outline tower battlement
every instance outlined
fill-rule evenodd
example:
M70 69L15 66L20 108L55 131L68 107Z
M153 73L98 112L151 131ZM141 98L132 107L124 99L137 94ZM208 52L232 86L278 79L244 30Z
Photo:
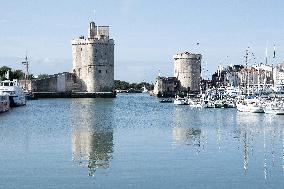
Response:
M114 89L114 40L109 38L109 26L96 26L94 22L91 22L89 26L87 38L83 37L76 38L71 41L72 49L72 55L73 71L82 82L83 84L82 91L91 92L112 92Z

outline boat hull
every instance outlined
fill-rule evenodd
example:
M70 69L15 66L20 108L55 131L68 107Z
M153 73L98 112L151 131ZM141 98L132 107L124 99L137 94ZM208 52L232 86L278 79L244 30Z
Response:
M251 106L240 104L237 105L237 110L243 112L259 113L264 113L264 112L263 108L255 106Z
M264 111L266 114L282 115L284 115L284 109L269 109L265 108Z

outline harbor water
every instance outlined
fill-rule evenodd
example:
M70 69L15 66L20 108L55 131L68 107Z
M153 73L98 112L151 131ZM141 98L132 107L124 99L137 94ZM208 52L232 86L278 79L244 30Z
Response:
M37 188L41 189L46 188L134 188L138 189L155 188L283 188L284 181L284 116L238 112L234 109L192 109L188 106L176 106L171 103L161 103L155 98L145 94L120 94L114 99L47 99L28 101L26 106L15 108L8 112L0 115L0 188L19 188L24 189Z

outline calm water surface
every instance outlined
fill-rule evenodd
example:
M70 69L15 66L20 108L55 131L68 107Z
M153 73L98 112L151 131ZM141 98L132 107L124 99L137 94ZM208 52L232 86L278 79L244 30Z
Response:
M7 113L0 115L0 188L126 188L251 188L282 188L284 184L284 116L242 113L238 112L234 109L206 109L198 110L185 106L175 106L171 104L161 104L155 98L142 94L118 95L117 99L49 99L33 101L29 101L27 106L14 109Z

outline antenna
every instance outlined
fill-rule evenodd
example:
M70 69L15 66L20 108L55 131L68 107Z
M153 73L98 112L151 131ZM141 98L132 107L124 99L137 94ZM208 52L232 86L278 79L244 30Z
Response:
M29 64L27 56L27 50L26 52L25 61L21 63L24 65L25 65L26 68L25 73L25 88L27 91L27 83L29 72Z
M94 8L93 12L94 16L94 20L95 20L96 10Z

